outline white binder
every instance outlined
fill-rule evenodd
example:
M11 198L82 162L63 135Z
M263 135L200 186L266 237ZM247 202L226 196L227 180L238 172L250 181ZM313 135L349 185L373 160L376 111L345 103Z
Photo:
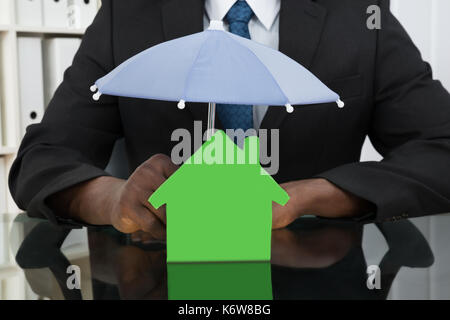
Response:
M44 112L44 96L43 79L42 56L42 40L38 37L18 37L18 56L19 78L20 106L20 115L22 135L24 134L27 127L32 124L39 123L42 119Z
M11 4L10 1L6 0L0 0L0 24L6 25L4 24L9 24L10 20L10 11L9 9Z
M43 0L43 14L44 26L48 27L59 28L67 28L69 24L68 21L68 0Z
M81 40L77 38L53 38L44 40L43 46L44 60L44 74L45 106L47 106L54 94L56 90L63 80L64 73L67 68L71 66L74 57L80 45Z
M21 26L42 26L43 22L42 9L42 0L16 0L16 14L17 24Z
M68 0L68 5L69 5L68 9L69 27L72 28L87 28L91 24L95 17L97 13L98 6L96 0Z
M1 100L2 97L0 95L0 146L1 148L4 144L5 146L5 141L3 141L3 133L5 126L5 124L3 122L3 112ZM1 179L0 182L1 184Z

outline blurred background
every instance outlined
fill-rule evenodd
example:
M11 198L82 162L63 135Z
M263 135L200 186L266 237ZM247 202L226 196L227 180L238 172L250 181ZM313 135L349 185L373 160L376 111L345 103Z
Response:
M439 79L448 90L450 90L450 20L447 15L450 11L450 1L446 0L391 0L391 11L399 20L407 31L422 54L423 59L431 64L435 79ZM367 139L363 148L361 158L362 161L381 160L382 158L374 149Z
M11 216L20 212L12 200L7 187L7 180L9 169L15 157L26 127L41 120L46 107L54 92L62 80L65 69L71 65L72 60L87 26L91 24L101 4L101 0L0 0L0 219L4 220L0 232L0 299L21 299L34 296L31 290L26 287L22 272L14 263L14 259L7 245L10 238ZM424 59L432 65L435 78L441 80L445 87L450 91L450 21L448 17L450 6L450 0L391 0L391 9L404 26L420 50ZM382 159L367 139L362 151L361 161L378 161ZM419 226L426 236L432 234L433 224ZM78 257L89 255L85 247L75 252ZM73 244L78 241L76 235ZM11 236L19 237L20 233ZM408 291L403 287L403 293Z
M14 228L13 222L19 210L12 200L7 185L8 172L14 159L27 126L41 121L46 107L54 92L62 80L64 71L70 66L86 29L92 22L101 4L101 0L0 0L0 299L40 299L26 283L24 273L16 264L12 252L23 241L24 227ZM65 244L70 250L70 259L80 259L80 266L90 259L86 244L81 245L80 239L85 238L85 231L71 233ZM45 270L39 278L39 283L50 284L54 281Z

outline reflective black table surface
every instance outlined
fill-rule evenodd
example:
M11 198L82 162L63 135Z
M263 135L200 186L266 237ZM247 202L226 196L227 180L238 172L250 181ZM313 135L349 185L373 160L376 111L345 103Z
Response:
M57 227L45 220L31 219L24 214L14 215L0 215L0 299L234 299L437 299L450 299L450 215L439 215L379 224L367 224L311 218L301 218L287 229L272 231L272 262L189 264L166 264L165 243L153 241L143 234L124 235L108 227L73 229Z

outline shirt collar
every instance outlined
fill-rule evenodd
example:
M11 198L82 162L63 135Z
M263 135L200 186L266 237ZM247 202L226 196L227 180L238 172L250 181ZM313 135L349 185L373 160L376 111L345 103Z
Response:
M251 8L258 19L264 26L268 30L270 30L280 10L280 0L246 0L248 4ZM205 9L208 16L210 20L223 20L227 13L237 0L205 0Z

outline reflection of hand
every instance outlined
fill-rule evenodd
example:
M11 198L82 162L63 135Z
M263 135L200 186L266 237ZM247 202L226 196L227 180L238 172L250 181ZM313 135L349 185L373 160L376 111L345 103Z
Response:
M92 277L107 283L117 285L122 298L163 299L167 298L166 277L166 255L165 250L151 251L146 251L131 245L122 245L112 236L104 232L91 230L89 233L89 241ZM145 243L151 240L149 235L144 233L139 232L134 235L134 241L139 241Z
M273 264L298 268L322 268L327 267L341 260L347 254L351 247L358 243L358 233L353 230L342 229L333 227L325 227L316 230L306 231L285 229L275 230L272 233L272 256L271 260Z
M116 269L119 291L122 299L167 299L166 272L166 255L165 251L145 251L137 247L131 246L121 246L116 255Z
M285 227L301 216L310 214L330 218L339 218L356 216L368 212L372 209L370 203L343 190L326 180L321 178L313 179L301 180L285 183L280 186L289 194L290 199L284 207L277 204L273 205L273 214L272 223L273 229L277 229Z

